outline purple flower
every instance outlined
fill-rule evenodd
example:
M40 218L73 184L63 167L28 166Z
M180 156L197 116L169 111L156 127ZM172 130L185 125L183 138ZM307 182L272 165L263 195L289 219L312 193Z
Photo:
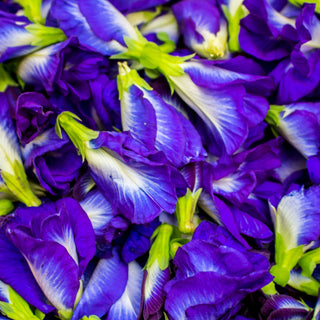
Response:
M175 278L166 285L167 298L166 299L165 308L169 315L170 319L188 319L192 314L192 319L197 319L204 311L210 318L219 318L237 306L247 293L254 292L269 283L273 279L269 273L269 263L266 257L260 254L249 251L239 243L224 229L209 222L203 222L197 228L191 241L178 249L174 259L174 263L177 269ZM204 237L206 233L210 234L210 238Z
M239 37L239 41L241 49L256 58L268 61L277 60L289 56L294 46L297 42L298 38L295 26L295 19L297 15L297 10L293 10L290 6L286 11L283 5L279 11L272 6L272 4L265 0L245 0L244 3L245 7L249 10L249 14L241 20L241 27Z
M51 104L42 94L33 92L27 92L20 95L17 100L15 113L17 132L17 134L22 144L26 144L38 136L49 124L54 114L54 109Z
M180 30L183 35L185 44L192 50L199 54L201 56L211 59L222 58L226 56L227 50L227 23L221 15L218 8L211 2L206 0L200 2L196 0L185 0L179 2L172 7L173 12L178 22Z
M76 296L81 290L81 278L88 263L94 255L95 250L94 235L91 223L88 217L77 202L70 198L65 198L54 203L50 203L37 208L18 209L14 217L6 227L7 236L11 242L2 238L0 258L3 262L6 258L10 264L15 259L16 263L2 273L2 279L16 290L25 299L45 312L53 310L48 306L39 304L43 295L55 307L62 318L69 319L76 301ZM19 280L19 274L26 280Z
M27 169L32 169L39 181L42 187L50 193L54 195L63 195L69 192L72 184L79 175L79 171L82 165L81 157L77 153L75 147L66 139L61 140L56 135L53 128L51 128L44 132L25 146L23 150L23 155L25 159L25 165Z

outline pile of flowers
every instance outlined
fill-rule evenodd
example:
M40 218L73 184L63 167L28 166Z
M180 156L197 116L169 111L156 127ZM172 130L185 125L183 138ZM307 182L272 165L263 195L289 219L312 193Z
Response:
M131 320L278 319L320 319L320 6L319 1L277 0L7 0L0 4L0 319L31 320L45 319L80 320Z

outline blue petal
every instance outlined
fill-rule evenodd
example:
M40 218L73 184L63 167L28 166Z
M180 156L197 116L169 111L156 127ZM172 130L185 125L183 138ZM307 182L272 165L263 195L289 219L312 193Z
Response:
M111 307L108 313L106 320L116 320L121 319L132 320L136 320L139 314L140 309L141 297L141 290L143 275L142 269L137 262L133 261L128 266L128 280L124 291L122 295Z
M144 94L145 98L149 100L153 107L155 111L156 119L156 141L155 145L157 150L163 151L170 162L176 166L180 165L184 155L185 151L186 140L183 125L177 113L172 106L164 102L160 96L153 91L144 90Z
M174 85L175 90L184 101L198 114L205 124L211 139L209 146L211 152L216 155L220 155L224 153L231 154L237 150L246 137L248 133L247 121L243 116L240 111L242 104L241 100L244 94L244 90L242 86L235 86L224 88L220 88L216 90L204 87L197 86L191 79L188 74L178 77L170 77Z
M6 106L6 104L2 98L4 97L0 93L0 101L2 108L0 112L0 170L11 174L14 176L17 174L13 171L13 167L15 160L22 165L22 161L20 155L20 149L18 141L14 127L12 121L10 117L9 110Z
M286 113L286 110L283 115L280 119L279 127L279 133L292 145L306 157L313 156L317 154L320 147L320 126L317 118L314 113L302 110L298 110L292 111L289 109Z
M59 53L63 48L67 46L70 41L67 41L49 46L43 49L37 51L23 58L19 64L18 68L17 73L26 84L34 86L40 90L44 88L49 92L54 91L53 86L58 69L60 61L60 57Z
M165 295L164 288L165 284L169 281L170 277L170 272L169 268L162 270L159 267L157 260L148 268L144 283L144 306L143 315L146 320L152 315L156 313L161 309L165 299Z
M21 56L31 52L36 48L30 45L34 38L35 37L31 34L24 28L28 23L6 19L2 17L0 24L0 58L0 62L19 56Z
M118 209L129 219L134 223L146 223L151 221L164 210L168 212L173 212L176 204L176 197L172 182L170 180L169 167L162 165L158 165L152 166L137 162L128 163L121 159L113 151L101 148L94 150L90 149L87 153L87 158L93 179L96 183L107 199L112 205L114 209Z
M187 319L185 312L187 308L197 305L206 304L213 304L215 305L227 300L232 294L232 302L226 306L226 309L237 303L246 295L242 292L236 293L236 284L232 279L217 275L211 272L206 273L202 272L186 279L175 283L171 286L167 293L167 298L165 304L165 309L170 315L172 319L176 320ZM218 317L223 315L227 311L221 306L218 310Z
M9 292L9 286L3 282L1 280L0 282L0 301L8 302L10 301Z
M92 224L94 231L95 235L102 236L107 225L113 216L112 208L110 204L102 194L99 190L94 190L86 195L86 197L80 203L81 206L87 214Z
M57 243L35 239L18 229L8 229L10 237L14 243L19 249L27 261L31 271L37 282L45 295L52 304L59 310L68 310L73 309L76 297L80 284L78 274L79 274L78 267L65 248Z
M65 247L68 252L75 262L79 267L79 278L81 277L88 263L92 258L95 252L95 244L93 228L87 214L82 209L78 202L70 198L63 198L65 199L58 200L56 204L56 209L57 213L48 217L42 222L41 229L41 238L50 241L54 241Z
M72 320L77 320L85 316L95 315L101 318L122 295L126 286L128 278L128 267L120 259L118 254L115 251L112 258L108 259L102 259L99 261L79 302L75 309Z
M255 69L256 67L253 62L249 59L244 60L244 59L235 58L228 62L229 64L221 62L211 62L200 60L189 61L182 64L183 70L188 73L194 83L200 86L207 87L214 89L225 86L240 84L244 85L247 90L257 95L268 95L275 85L270 77L257 74L257 70L252 70L249 68L246 73L241 64L246 63L251 67ZM253 72L253 74L247 73L248 72Z
M212 180L212 191L216 194L222 195L222 196L231 201L237 203L241 203L245 201L256 186L256 178L255 174L251 171L247 172L238 172L225 176L218 180Z
M14 245L1 233L0 236L0 279L4 282L9 285L24 299L29 303L45 313L51 312L54 308L47 304L46 298L35 280L30 270L26 261L22 255Z
M126 36L132 38L136 38L136 34L133 28L120 12L119 12L107 1L100 0L96 1L66 0L58 0L53 3L52 8L52 14L59 22L60 28L65 32L68 37L74 36L78 37L80 43L90 47L94 50L106 55L113 55L125 51L123 37Z
M134 138L140 141L145 144L148 148L152 150L155 145L156 136L157 132L157 121L154 109L151 102L145 97L145 92L138 87L133 85L129 88L128 92L124 91L123 96L121 100L121 119L123 130L129 130Z
M289 250L303 244L306 245L312 241L318 239L320 234L320 230L314 227L320 220L319 208L320 202L320 187L314 186L305 191L302 187L301 191L294 191L282 198L277 208L277 217L276 232L280 233L284 242L285 250Z
M239 227L239 231L240 233L253 238L255 239L259 239L268 240L272 239L273 234L271 230L262 222L246 213L235 208L233 211L235 220Z

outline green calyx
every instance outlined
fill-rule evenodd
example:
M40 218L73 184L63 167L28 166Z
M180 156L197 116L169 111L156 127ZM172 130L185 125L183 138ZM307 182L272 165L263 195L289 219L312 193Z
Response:
M278 126L280 122L280 113L285 110L285 108L284 106L274 105L270 105L270 108L265 119L265 121L269 124L273 126Z
M310 251L304 254L298 263L302 269L302 275L307 277L311 277L313 272L317 265L318 264L320 263L320 248L316 248L316 249Z
M33 41L29 44L33 46L44 47L45 47L55 43L61 42L67 39L66 35L64 33L61 29L52 27L45 26L40 24L31 24L27 26L26 25L25 29L34 36Z
M156 73L160 73L164 75L168 80L170 85L169 76L181 76L185 74L181 64L187 60L191 59L194 55L193 54L188 56L182 57L176 56L172 56L165 52L168 50L167 45L163 48L152 42L147 41L137 30L138 40L133 39L125 37L124 39L128 49L126 52L116 55L112 56L112 58L119 59L129 59L138 61L146 70L150 74L156 75Z
M15 320L40 320L44 318L42 316L42 318L37 316L32 312L28 303L16 292L10 287L8 287L9 297L9 301L11 302L6 302L0 301L0 308L1 312L7 316L9 318Z
M29 207L36 206L40 206L41 202L34 194L31 189L23 166L18 160L15 160L12 165L12 173L7 172L3 170L1 172L1 176L6 186L13 195L17 199L22 202ZM8 206L8 203L5 205Z
M7 199L0 199L0 216L4 216L13 211L14 207L14 206L11 200Z
M169 266L170 254L170 240L172 235L174 231L174 227L165 223L157 228L154 232L151 238L155 240L154 241L149 252L149 257L145 267L146 269L150 268L157 260L158 265L161 270L165 270Z
M5 69L3 64L0 64L0 92L5 92L6 88L10 86L17 86L17 83L12 79L10 75Z
M135 85L141 88L151 91L152 89L148 83L140 77L136 70L132 69L130 69L126 62L122 62L124 63L118 63L119 69L119 73L117 79L118 88L119 94L119 99L121 100L123 96L123 91L128 92L129 88L133 85Z
M15 0L15 2L19 4L24 10L24 16L25 16L31 21L35 23L44 24L45 24L45 20L42 16L41 14L41 10L42 0L31 0L33 1L27 0Z
M178 227L180 232L187 234L191 234L195 231L195 226L193 222L193 218L196 208L197 203L202 190L201 188L199 189L195 192L191 192L191 191L188 187L187 192L184 196L179 198L178 200L176 209L175 214L178 221Z
M228 21L228 29L229 39L228 44L230 52L238 52L241 50L239 42L240 22L241 19L245 17L248 13L248 10L242 4L243 1L237 1L239 2L237 7L235 8L230 8L225 5L222 5L222 9L227 21Z
M77 149L79 153L82 157L82 161L84 161L86 155L86 151L89 147L89 141L98 138L99 132L90 129L79 123L78 121L82 121L79 117L72 113L67 111L65 111L58 115L56 122L55 130L57 135L62 138L61 128L64 130Z
M92 315L88 317L86 316L85 315L82 319L81 317L81 320L100 320L100 318L94 315Z

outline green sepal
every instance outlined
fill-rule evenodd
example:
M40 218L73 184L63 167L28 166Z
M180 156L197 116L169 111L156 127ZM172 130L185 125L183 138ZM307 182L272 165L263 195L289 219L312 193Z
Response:
M318 13L320 13L320 1L318 0L288 0L292 5L300 7L303 6L304 3L307 3L316 4L315 12Z
M286 244L283 237L280 233L276 232L275 249L275 260L276 264L290 271L295 267L301 257L302 257L304 248L306 246L302 245L289 249L290 250L286 249Z
M192 239L182 238L174 238L174 239L170 241L170 255L171 259L174 259L176 253L178 249L190 241Z
M151 239L155 239L154 240L149 251L149 257L147 262L145 266L145 270L146 269L150 268L155 261L157 261L160 269L164 270L169 267L170 253L170 240L174 230L173 226L169 225L170 224L163 223L155 230L151 238Z
M317 297L319 293L320 285L320 283L313 278L311 277L302 277L303 281L301 281L301 276L299 279L299 282L294 282L291 277L288 283L288 285L300 291L307 293L308 295Z
M279 126L280 120L280 113L285 110L285 106L275 105L270 105L270 109L269 109L266 117L265 120L267 123L273 126Z
M53 27L50 27L39 24L31 24L25 27L25 29L34 36L34 38L30 45L35 46L41 47L45 47L55 43L61 42L67 39L66 35L64 33L61 29Z
M302 275L306 276L307 277L311 277L313 272L317 265L318 264L320 263L320 248L316 248L316 249L310 251L304 254L298 263L301 266L302 270Z
M264 294L269 295L274 295L278 293L275 287L275 284L272 280L270 283L266 285L262 288L260 289L262 290Z
M159 45L161 51L165 53L169 53L175 50L176 44L175 46L175 42L170 39L169 35L165 32L159 32L157 33L157 37L161 42L162 40L163 44Z
M4 216L13 211L14 207L14 206L11 200L7 199L0 199L0 216Z
M69 320L71 319L73 314L73 310L71 309L66 309L64 310L58 310L58 314L61 320Z
M84 161L86 153L86 149L89 148L88 143L92 140L98 138L99 132L90 129L79 123L78 121L82 121L79 117L69 111L65 111L58 115L56 122L55 129L56 134L61 138L62 138L61 128L63 128L66 133L77 149L79 154L82 156L82 161Z
M95 315L93 315L89 316L90 317L85 316L79 320L100 320L100 318Z
M153 89L152 88L145 80L141 78L136 70L132 69L129 68L126 62L122 62L124 63L118 63L119 69L119 73L117 79L117 83L119 95L119 99L121 100L123 96L123 91L128 92L129 88L133 85L135 85L141 88L143 88L150 91Z
M16 320L37 320L42 319L34 315L30 308L29 304L16 292L10 287L8 288L9 294L9 303L1 301L0 302L0 308L1 312L11 319Z
M18 86L18 84L12 79L10 75L5 69L3 64L0 64L0 92L5 92L6 88L10 86Z
M44 319L46 315L38 309L36 309L35 312L36 317L40 319L41 320L43 320Z
M274 282L283 287L289 282L290 276L290 270L279 265L273 265L270 270L270 274L274 276Z
M192 192L188 187L186 194L182 197L178 198L175 214L178 221L178 227L180 232L188 234L192 234L195 230L195 226L193 222L193 216L195 212L197 203L202 190L202 188L199 189L194 192Z
M145 68L151 70L155 69L164 75L168 80L170 85L169 76L181 76L185 74L184 70L181 66L182 63L192 58L195 54L190 55L182 57L176 56L172 56L162 51L161 47L154 43L148 41L143 37L139 31L136 31L138 36L138 40L126 37L124 37L124 40L128 49L126 52L112 56L111 58L116 59L130 59L139 61Z
M12 166L13 172L14 174L9 173L1 170L1 176L5 184L10 191L19 201L23 202L26 206L30 207L35 206L40 206L41 202L34 194L31 189L23 166L18 160L15 160Z
M19 4L24 10L23 14L31 21L35 23L43 24L44 25L45 24L45 20L42 16L41 14L41 10L42 0L31 0L33 1L27 0L15 0L15 2Z
M241 51L239 40L240 24L240 20L244 18L248 13L248 10L241 3L232 16L232 14L229 9L225 4L221 6L226 19L228 23L228 28L229 38L228 45L230 52L237 52Z

